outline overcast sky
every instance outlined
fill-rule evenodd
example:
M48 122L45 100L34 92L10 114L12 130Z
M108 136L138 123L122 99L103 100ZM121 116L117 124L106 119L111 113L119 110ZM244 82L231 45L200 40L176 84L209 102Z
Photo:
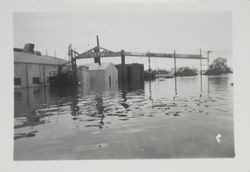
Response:
M119 51L123 49L126 51L145 52L149 51L151 52L172 53L175 49L177 53L195 53L199 54L200 47L204 53L208 50L213 51L211 60L217 57L222 57L227 58L230 66L232 66L232 17L230 12L155 12L142 11L138 12L128 10L115 11L111 9L105 12L99 11L80 13L13 13L14 47L21 48L27 43L35 43L35 49L45 54L46 49L49 55L54 56L55 49L57 57L67 59L67 48L70 43L79 53L96 46L96 35L99 35L100 42L100 46L113 51ZM169 59L151 59L151 63L152 68L169 69L173 66L173 60ZM177 60L177 67L184 66L199 67L199 60ZM135 62L144 63L146 70L148 66L146 58L141 58L131 57L126 59L127 63ZM120 58L106 58L101 61L107 62L120 63ZM94 60L79 60L78 64L90 63ZM207 63L204 60L204 65Z

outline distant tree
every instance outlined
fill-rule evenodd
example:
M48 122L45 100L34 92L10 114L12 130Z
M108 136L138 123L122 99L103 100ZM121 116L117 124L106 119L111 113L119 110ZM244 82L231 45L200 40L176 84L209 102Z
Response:
M182 68L178 68L176 72L176 76L194 76L198 74L197 71L198 70L194 68L184 67L180 67Z
M170 73L170 71L162 69L158 70L158 73L161 74L166 74Z
M227 65L227 60L228 59L219 57L217 58L213 61L213 62L209 67L209 69L204 73L207 75L216 75L225 74L232 73L232 71Z

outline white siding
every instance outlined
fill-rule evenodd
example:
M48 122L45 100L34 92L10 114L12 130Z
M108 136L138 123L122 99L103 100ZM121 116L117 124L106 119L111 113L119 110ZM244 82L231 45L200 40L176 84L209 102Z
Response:
M105 64L105 68L102 68L100 67L95 70L93 70L93 69L89 71L90 75L90 86L91 90L96 91L102 91L113 90L117 90L118 88L118 72L115 66L111 63L109 65ZM109 81L109 77L111 78L111 82Z

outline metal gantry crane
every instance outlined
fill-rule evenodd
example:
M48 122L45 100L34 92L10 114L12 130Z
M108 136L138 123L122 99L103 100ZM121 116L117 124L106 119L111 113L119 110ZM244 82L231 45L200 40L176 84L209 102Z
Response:
M93 58L95 63L97 63L101 66L101 58L110 57L121 57L122 70L121 72L123 73L125 62L125 57L128 56L140 57L144 57L148 58L149 68L150 69L151 69L150 64L150 58L170 58L174 59L174 70L176 74L176 59L196 59L200 60L200 74L202 74L202 60L206 58L209 66L209 55L210 51L208 51L208 57L203 57L200 48L200 53L198 54L179 54L174 51L173 53L156 53L150 52L148 51L147 53L141 52L133 52L121 50L122 51L112 51L104 48L99 45L99 39L98 35L96 36L97 42L97 46L94 47L82 53L78 53L77 51L73 50L71 45L69 45L68 49L68 53L69 55L71 60L72 70L75 75L75 79L76 77L76 68L77 68L76 64L76 60L81 59L89 59ZM202 81L202 76L201 79Z
M115 52L117 51L112 51L99 46L99 39L97 35L97 46L94 47L90 49L85 52L81 53L79 53L72 49L71 44L69 47L69 54L72 58L72 54L74 54L74 57L73 57L75 60L80 59L89 59L93 58L95 59L95 63L99 63L100 65L100 58L109 57L117 57L121 56L121 51ZM136 52L124 51L124 55L127 56L144 57L148 57L148 58L152 57L163 58L169 58L188 59L207 59L206 57L202 57L201 53L199 54L185 54L167 53L158 53L146 52L148 53L140 52Z

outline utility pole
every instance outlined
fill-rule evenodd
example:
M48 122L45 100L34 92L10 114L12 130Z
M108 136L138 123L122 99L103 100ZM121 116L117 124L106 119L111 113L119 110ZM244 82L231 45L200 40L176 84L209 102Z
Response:
M176 73L176 53L174 49L174 70L175 84L175 93L177 96L177 86Z
M207 64L209 70L209 56L211 52L212 54L212 51L208 50L207 53Z
M148 53L148 67L149 77L150 82L151 80L151 64L149 50Z
M98 35L96 35L97 43L97 45L94 51L95 53L95 55L94 62L99 64L100 65L101 65L100 56L100 52L99 39Z
M127 76L125 73L125 51L123 50L121 50L121 72L122 86L124 86L125 82L125 76Z
M77 68L76 63L75 53L72 49L72 47L70 43L68 50L69 55L71 60L72 70L73 80L73 84L76 85L77 84L76 71L77 73L76 68Z
M213 52L209 50L207 52L207 70L209 70L209 54ZM210 94L210 88L209 77L209 73L207 73L207 77L208 89L208 94Z
M151 71L151 61L149 51L148 52L148 70Z
M200 48L200 90L202 94L202 51ZM200 95L201 97L201 94Z

